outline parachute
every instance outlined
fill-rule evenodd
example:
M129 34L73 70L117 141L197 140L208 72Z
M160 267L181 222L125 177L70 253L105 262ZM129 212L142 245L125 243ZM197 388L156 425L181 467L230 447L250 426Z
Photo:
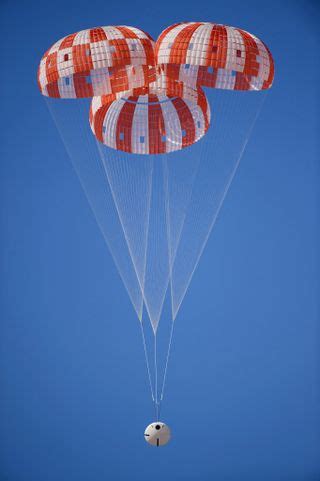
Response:
M150 389L158 422L164 394L175 321L255 124L274 77L274 62L266 45L256 37L241 29L207 22L178 23L164 30L155 43L149 34L137 28L125 26L99 27L70 35L55 43L42 58L38 73L38 84L68 152L140 323Z
M264 43L252 34L240 29L211 23L190 22L176 24L169 27L162 32L157 40L155 53L157 63L160 64L170 78L181 81L195 88L199 86L235 90L265 90L272 86L274 75L274 63L270 52Z
M123 94L117 101L113 95L96 97L93 98L90 109L90 123L92 131L98 140L109 147L126 152L138 154L161 154L178 150L191 145L203 137L208 129L210 121L210 108L204 93L199 89L195 91L186 87L181 97L174 94L174 90L153 88L149 86L148 93L140 95L133 95Z
M38 84L42 94L49 97L60 98L80 98L119 92L138 87L142 87L155 79L154 42L150 36L137 28L122 26L114 27L110 26L84 30L67 36L56 42L44 55L41 60L38 71Z

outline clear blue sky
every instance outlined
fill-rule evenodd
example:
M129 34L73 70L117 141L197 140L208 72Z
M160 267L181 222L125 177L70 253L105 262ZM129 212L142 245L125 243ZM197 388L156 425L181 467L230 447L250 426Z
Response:
M1 187L1 255L2 271L0 345L1 394L0 399L0 481L143 481L149 479L175 481L315 481L320 479L319 304L319 154L316 136L318 100L319 14L318 2L274 1L184 1L140 2L111 0L27 2L2 2L0 8L2 43ZM140 26L155 37L166 26L181 20L205 20L239 26L265 39L276 61L276 79L258 123L184 303L177 322L164 417L174 430L174 441L163 450L148 448L141 433L152 416L138 322L67 156L36 86L36 69L42 54L54 41L67 34L91 26L121 24Z

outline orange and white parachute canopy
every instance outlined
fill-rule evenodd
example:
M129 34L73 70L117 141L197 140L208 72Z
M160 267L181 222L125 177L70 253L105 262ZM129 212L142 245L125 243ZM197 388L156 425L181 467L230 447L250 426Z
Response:
M93 97L90 110L90 125L97 139L109 147L130 153L155 154L175 151L191 145L205 135L210 123L210 108L202 86L233 90L265 90L272 86L274 75L274 63L271 53L263 42L253 35L241 29L207 22L190 22L172 25L163 31L155 43L149 34L135 27L119 26L97 27L69 35L55 43L43 56L38 71L38 82L41 93L47 97L70 98Z
M201 88L195 90L181 83L169 81L168 84L163 75L147 88L134 90L123 94L94 97L91 104L89 119L92 131L99 141L112 148L130 153L141 154L158 154L176 151L193 144L202 138L207 131L210 123L210 107L205 95Z
M157 64L162 66L168 76L173 79L181 81L193 87L203 86L233 90L263 90L271 87L274 79L274 64L272 56L266 45L259 39L253 35L241 29L207 22L189 22L175 24L165 29L160 35L156 43L155 54Z
M46 96L60 98L74 98L91 97L95 95L110 94L144 86L155 79L154 42L150 35L135 27L121 26L108 26L84 30L67 36L56 42L42 57L38 71L38 83L41 93Z

